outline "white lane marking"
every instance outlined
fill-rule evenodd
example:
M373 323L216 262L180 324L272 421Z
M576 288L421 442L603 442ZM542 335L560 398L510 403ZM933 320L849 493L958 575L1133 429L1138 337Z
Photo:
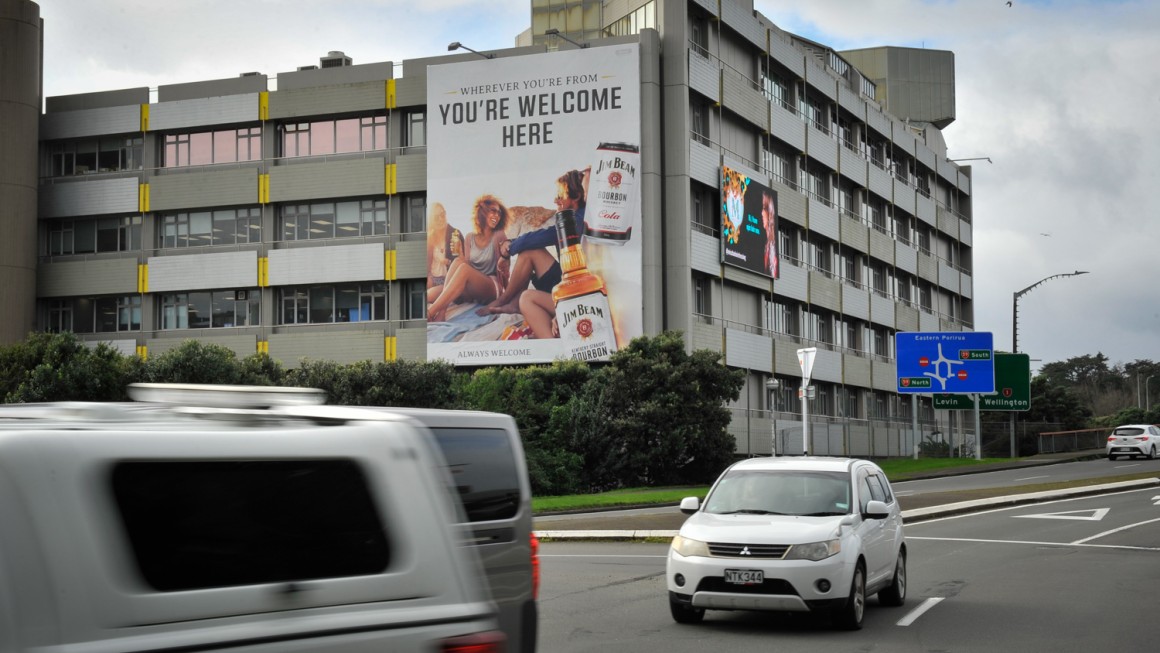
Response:
M1154 501L1153 505L1160 506L1160 495L1152 497L1151 501Z
M1011 516L1015 518L1048 519L1070 520L1091 521L1099 521L1110 512L1110 508L1100 508L1098 509L1090 509L1061 512Z
M1075 541L1071 544L1084 544L1090 541L1109 535L1139 526L1157 522L1160 522L1160 518L1145 521L1127 525L1114 529L1097 534L1090 537Z
M932 537L908 536L906 540L977 543L1027 545L1070 548L1074 547L1085 548L1142 551L1160 551L1160 547L1147 547L1123 545L1111 545L1085 544L1081 541L1069 543L1038 541L1002 540L990 539L964 538Z
M1036 476L1014 479L1016 482L1020 481L1024 481L1045 478L1049 478L1049 475L1039 475L1041 476Z
M906 524L907 529L915 528L944 521L959 519L1021 509L1026 509L1026 505L1015 505L989 510L952 515ZM1079 496L1037 503L1040 506L1044 506L1082 500L1091 500L1093 496ZM1140 492L1152 492L1156 491L1153 486L1140 489L1134 489L1098 495L1103 497Z
M905 617L898 621L896 625L905 627L910 625L928 610L932 608L940 602L944 600L944 597L932 597L927 599Z
M1125 469L1139 466L1142 464L1140 463L1133 463L1135 464L1122 465L1118 465L1113 468L1115 469Z
M907 496L912 495L916 492L912 491L896 491L894 492L895 496Z

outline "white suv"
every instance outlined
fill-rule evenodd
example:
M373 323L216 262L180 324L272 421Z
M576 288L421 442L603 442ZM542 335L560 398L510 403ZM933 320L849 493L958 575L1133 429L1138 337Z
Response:
M727 468L710 489L703 506L695 496L682 500L680 510L690 515L673 541L667 560L666 578L671 614L678 623L699 623L706 610L833 611L838 626L854 630L862 627L866 596L877 593L881 604L896 606L904 604L906 591L906 548L899 505L882 470L870 461L840 458L800 457L749 458Z

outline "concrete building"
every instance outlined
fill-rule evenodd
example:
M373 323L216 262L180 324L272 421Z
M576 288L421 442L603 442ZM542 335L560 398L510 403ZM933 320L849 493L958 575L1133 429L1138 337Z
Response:
M711 348L748 375L732 425L740 453L768 453L774 436L781 451L801 451L798 348L817 347L810 412L814 453L907 454L911 403L896 393L893 335L896 331L953 331L973 328L971 170L949 161L941 130L954 119L954 56L948 52L887 47L843 53L783 31L745 0L532 0L530 28L508 49L483 54L500 60L559 50L638 44L640 55L642 221L648 233L643 252L643 331L682 330L691 348ZM68 330L143 355L157 355L190 337L227 346L242 356L264 351L291 367L304 357L342 361L427 358L427 66L479 59L471 53L396 62L360 63L341 51L275 77L244 71L234 78L48 98L38 125L26 115L38 101L35 5L27 0L0 0L0 30L20 29L19 43L0 37L0 66L22 65L20 89L0 88L0 110L21 113L23 154L0 152L0 190L20 196L1 219L10 233L31 232L3 242L3 296L31 316L38 330ZM722 172L725 167L777 192L779 271L776 279L724 262L722 239ZM35 262L35 299L26 287ZM927 403L920 416L929 425L935 416ZM782 389L766 394L767 381L777 378ZM8 341L22 335L6 322Z

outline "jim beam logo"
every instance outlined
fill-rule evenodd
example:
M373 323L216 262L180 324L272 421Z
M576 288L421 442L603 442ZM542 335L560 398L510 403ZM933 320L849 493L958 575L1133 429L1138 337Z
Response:
M593 293L582 297L561 301L557 307L557 317L560 328L561 339L564 341L566 357L578 360L606 360L617 350L616 341L612 326L611 312L606 297L600 293Z

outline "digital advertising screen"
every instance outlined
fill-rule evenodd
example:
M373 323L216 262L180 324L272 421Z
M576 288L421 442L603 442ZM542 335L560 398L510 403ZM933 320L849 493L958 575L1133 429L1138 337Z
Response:
M776 279L778 275L779 259L777 236L777 192L743 173L722 165L722 262Z

